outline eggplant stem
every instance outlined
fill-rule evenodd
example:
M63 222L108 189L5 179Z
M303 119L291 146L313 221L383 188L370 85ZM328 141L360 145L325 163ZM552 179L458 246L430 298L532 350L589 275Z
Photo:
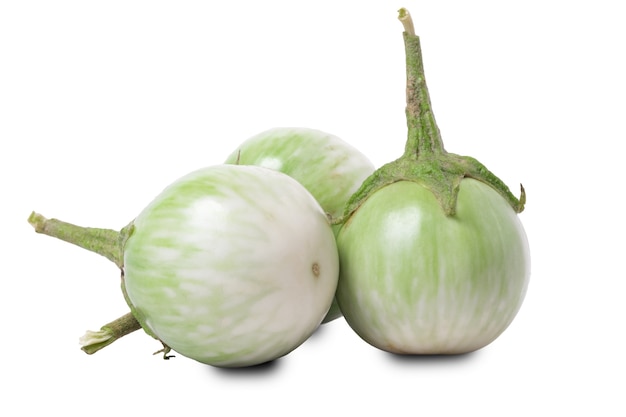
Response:
M396 160L382 166L363 182L361 186L351 197L347 203L342 218L334 219L333 224L339 224L347 221L350 217L370 195L385 186L398 181L410 181L418 183L431 191L447 216L454 216L456 212L456 204L461 181L465 178L471 178L487 184L505 198L517 214L523 211L527 195L522 187L520 199L514 196L504 182L478 161L471 157L446 152L434 115L426 82L420 40L415 33L413 22L407 9L401 8L398 17L405 29L403 34L406 63L406 117L408 130L404 154Z
M103 256L116 264L119 268L123 268L123 245L132 231L132 224L126 227L120 232L109 229L84 227L65 222L54 218L49 219L40 214L33 211L28 218L28 222L33 226L35 232L53 237L80 247Z
M404 26L404 30L407 34L411 35L415 35L414 25L411 16L409 12L406 8L402 8L398 10L398 18Z
M137 330L141 329L141 326L132 313L130 312L101 327L100 331L87 331L79 340L82 350L89 355L93 354L123 337Z

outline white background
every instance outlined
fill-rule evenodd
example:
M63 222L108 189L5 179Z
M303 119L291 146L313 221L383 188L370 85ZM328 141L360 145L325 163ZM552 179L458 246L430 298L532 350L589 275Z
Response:
M2 255L1 317L0 415L251 415L465 415L624 415L626 289L623 192L625 123L626 71L624 11L619 1L324 1L241 1L236 2L164 1L105 1L3 2L0 8L0 156ZM139 331L90 357L79 350L78 337L126 312L116 268L104 258L33 232L26 220L31 210L83 225L119 229L132 219L165 185L194 168L220 163L240 142L270 126L307 126L334 133L362 150L378 166L400 155L405 144L403 30L395 12L403 5L410 9L422 42L428 83L437 120L448 151L477 157L516 191L521 181L528 193L527 209L520 215L531 244L532 276L526 300L513 324L492 344L473 354L457 357L395 357L369 346L355 335L342 318L329 324L294 352L267 367L230 371L205 366L180 356L168 362L150 354L160 346Z

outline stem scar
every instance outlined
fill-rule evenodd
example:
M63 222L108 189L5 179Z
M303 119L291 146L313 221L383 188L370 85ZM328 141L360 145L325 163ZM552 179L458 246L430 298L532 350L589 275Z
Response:
M312 266L312 270L313 274L316 278L319 277L320 273L320 267L318 263L316 262L314 262Z

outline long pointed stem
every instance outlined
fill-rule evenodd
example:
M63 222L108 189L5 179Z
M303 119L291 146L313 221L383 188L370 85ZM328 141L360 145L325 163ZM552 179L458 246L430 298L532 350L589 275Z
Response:
M433 113L429 92L425 80L421 48L419 37L404 31L406 62L406 115L408 131L405 149L405 157L427 156L431 154L439 154L445 152L442 138Z
M343 224L370 195L385 186L398 181L413 181L430 190L439 202L445 214L449 216L455 215L457 198L461 182L465 178L472 178L488 185L502 195L516 212L522 212L527 197L522 186L520 199L514 196L503 182L478 161L472 157L453 154L446 151L433 112L429 92L426 84L420 40L416 34L410 14L406 9L401 8L398 17L405 29L403 33L406 59L406 115L408 131L404 154L396 160L382 166L363 182L361 186L351 197L347 203L342 218L333 220L333 224Z
M60 239L78 246L103 256L115 263L120 269L123 265L123 258L120 245L121 241L121 235L118 231L107 229L82 227L55 219L49 219L36 212L32 212L27 221L34 227L36 232Z
M398 18L404 27L404 34L406 65L406 114L408 130L408 137L405 148L405 157L414 158L421 154L428 154L445 152L443 142L433 114L429 92L426 83L424 72L420 41L416 34L411 16L407 8L400 8Z

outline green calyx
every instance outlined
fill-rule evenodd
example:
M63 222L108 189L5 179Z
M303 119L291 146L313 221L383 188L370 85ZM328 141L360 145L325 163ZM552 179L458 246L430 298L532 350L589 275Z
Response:
M342 218L335 220L335 223L344 223L372 193L385 186L400 181L412 181L420 184L430 190L439 202L446 215L453 216L456 211L456 203L461 181L465 178L473 178L490 186L503 196L517 213L523 212L526 197L523 186L518 200L504 183L481 163L472 157L456 155L446 151L433 113L424 74L422 54L419 37L415 35L412 20L408 11L404 8L399 10L399 20L403 23L405 30L403 34L406 54L406 113L408 132L404 154L400 158L381 167L369 177L348 201Z

